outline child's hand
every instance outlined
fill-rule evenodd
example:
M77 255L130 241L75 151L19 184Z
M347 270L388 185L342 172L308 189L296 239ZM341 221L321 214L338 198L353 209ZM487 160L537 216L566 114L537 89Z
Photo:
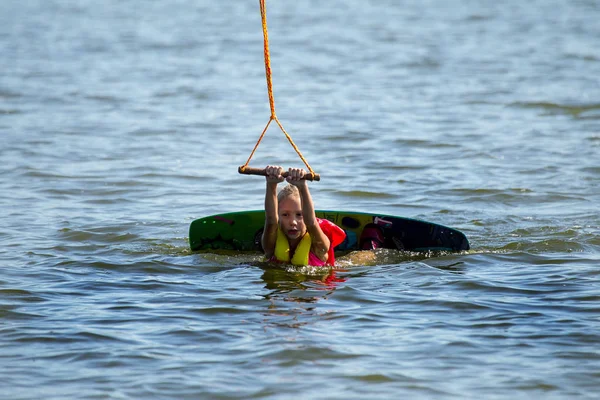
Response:
M268 165L265 169L266 175L266 179L267 183L279 183L284 181L286 179L282 177L283 169L283 168L279 166L272 166Z
M298 187L304 186L306 185L306 181L307 180L303 179L306 174L305 170L301 168L289 168L288 173L286 180L291 184Z

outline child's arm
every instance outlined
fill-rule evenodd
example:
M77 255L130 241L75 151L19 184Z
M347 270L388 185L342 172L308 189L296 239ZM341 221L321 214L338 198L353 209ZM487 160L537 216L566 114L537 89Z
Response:
M330 241L329 239L322 230L317 220L315 213L314 205L306 182L303 178L307 173L302 169L294 169L290 168L287 181L297 187L299 191L301 199L303 218L307 230L311 236L311 251L321 260L326 262L328 258L328 253L330 245Z
M266 182L265 205L265 223L261 243L267 259L270 259L274 254L277 237L278 225L277 185L285 179L281 176L283 169L277 166L267 166L265 169L267 173Z

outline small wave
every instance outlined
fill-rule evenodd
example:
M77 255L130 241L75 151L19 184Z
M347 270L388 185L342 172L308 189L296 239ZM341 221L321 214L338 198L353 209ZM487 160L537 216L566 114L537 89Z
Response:
M460 144L455 143L445 142L430 140L419 139L407 138L399 138L392 141L396 144L404 146L409 146L413 148L435 149L456 148L463 148Z
M488 21L494 18L490 15L476 14L471 14L473 15L469 15L466 19L466 21L473 22Z
M395 265L408 262L420 261L428 259L439 258L448 256L452 257L456 257L462 254L468 254L468 252L460 253L444 251L434 251L420 252L402 251L382 248L370 251L355 251L339 256L336 261L337 265L344 268L359 266ZM441 269L447 268L452 269L455 267L453 260L450 266L442 264Z
M126 232L118 232L113 228L102 228L86 230L76 230L68 228L63 228L59 231L63 240L74 242L82 242L91 241L103 243L115 243L128 242L137 238L137 235Z
M600 103L582 104L563 104L548 102L516 102L509 104L509 106L527 109L540 109L546 111L549 115L562 114L566 114L578 118L584 114L590 112L600 111Z
M84 98L90 100L99 102L104 103L116 104L117 103L123 102L123 99L115 96L109 95L93 94L95 95L90 95L84 96Z
M474 195L502 195L511 194L532 193L533 191L527 188L514 187L514 188L499 189L481 188L474 189L466 188L460 188L450 189L446 191L449 194L456 194L465 196Z
M397 197L389 193L379 192L375 192L356 190L352 190L350 191L336 191L335 193L339 194L343 196L355 198L376 198L380 199L391 198Z
M6 308L8 306L3 306L0 310L0 317L3 321L18 320L29 320L34 319L42 315L32 313L28 313L20 311L14 311Z
M46 299L36 295L28 290L18 289L0 289L0 296L5 300L9 298L16 299L29 303L35 303L42 302ZM6 309L6 306L3 307Z
M11 108L9 109L0 109L0 114L11 115L23 114L24 113L22 110L18 109Z
M597 56L593 54L585 54L570 52L569 52L565 54L565 58L569 59L582 60L588 62L596 62L600 60L600 58Z
M259 264L264 261L264 254L257 252L243 252L231 250L212 250L209 252L199 252L193 253L198 255L203 261L220 266L228 266L244 264Z
M307 276L321 276L324 274L328 274L331 272L332 268L328 266L312 266L308 265L306 266L284 265L282 268L289 273L306 275Z
M0 98L9 99L14 99L19 98L23 96L22 94L15 91L3 89L0 89Z
M555 253L559 252L562 253L581 252L585 251L585 246L577 242L559 239L545 239L537 241L530 240L511 242L503 246L502 249L512 251L522 251L534 253L546 253L550 252Z

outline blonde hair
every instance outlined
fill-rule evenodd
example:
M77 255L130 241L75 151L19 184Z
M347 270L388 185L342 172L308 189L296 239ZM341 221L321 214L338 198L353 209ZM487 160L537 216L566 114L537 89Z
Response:
M283 200L289 197L296 197L300 198L300 195L297 187L291 184L287 184L289 185L284 186L279 192L277 196L278 203L279 203Z

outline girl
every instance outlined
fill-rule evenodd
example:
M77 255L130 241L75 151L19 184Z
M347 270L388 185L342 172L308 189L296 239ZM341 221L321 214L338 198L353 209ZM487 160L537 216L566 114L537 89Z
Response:
M306 172L302 169L290 168L288 178L282 178L283 169L279 166L266 166L265 223L262 239L262 244L267 260L288 263L295 265L307 265L318 266L329 265L333 266L335 262L334 247L341 243L345 238L345 232L330 221L316 218L313 202L305 178ZM287 179L288 184L277 195L277 185Z

